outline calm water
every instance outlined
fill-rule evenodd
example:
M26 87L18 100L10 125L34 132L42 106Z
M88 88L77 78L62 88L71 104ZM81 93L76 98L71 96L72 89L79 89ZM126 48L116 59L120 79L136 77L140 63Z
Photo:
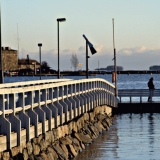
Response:
M122 115L118 115L113 122L113 124L110 128L109 131L105 132L96 139L91 145L87 146L85 150L80 153L74 160L110 160L114 159L125 160L151 160L156 159L156 160L160 159L160 114L124 114Z
M158 74L151 75L147 74L139 74L123 75L121 74L117 76L118 80L118 88L121 89L146 89L148 88L147 83L149 79L149 78L154 77L155 80L154 81L156 88L160 88L160 75ZM6 83L11 82L24 81L35 80L39 80L39 77L37 76L33 77L31 76L27 77L23 76L21 77L4 77L4 80ZM111 75L112 74L107 74L105 75L90 76L89 78L102 78L108 80L110 83L112 78ZM65 76L63 77L60 78L78 79L85 79L85 76ZM42 76L42 79L55 79L58 77L54 76Z
M127 114L117 115L114 120L112 125L109 130L110 131L105 132L98 137L92 144L86 147L86 149L81 152L74 160L110 160L114 159L123 160L156 160L160 159L160 114ZM153 76L155 80L154 81L157 89L160 89L160 75L157 74L153 75L143 75L137 74L139 75L118 75L118 85L119 89L147 89L147 83L149 78ZM36 80L40 77L5 77L5 82L9 82L29 80ZM103 78L111 82L111 75L99 75L91 78ZM86 77L81 77L75 76L77 77L62 77L64 78L81 79ZM42 79L48 79L55 78L57 77L42 77Z

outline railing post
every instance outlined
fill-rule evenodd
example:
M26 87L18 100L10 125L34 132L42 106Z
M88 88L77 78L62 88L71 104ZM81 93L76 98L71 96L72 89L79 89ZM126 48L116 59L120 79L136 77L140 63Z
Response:
M27 111L28 115L30 118L30 126L31 124L30 129L30 137L31 139L35 137L38 137L39 133L38 135L38 114L34 111L33 106L33 101L34 103L33 98L33 91L29 91L31 92L26 92L26 96L27 96L25 99L25 105L29 105L32 107L28 110Z
M25 104L24 98L25 100L24 96L24 92L21 93L19 93L18 96L19 97L18 100L18 105L23 108L23 109L19 114L19 118L21 121L21 127L25 129L26 129L26 137L25 137L22 135L21 139L24 143L25 140L28 141L30 140L30 120L29 116L25 113L25 107L24 109Z
M0 115L0 133L1 135L5 135L7 137L4 137L4 144L5 142L6 140L6 144L3 145L4 150L9 149L11 149L11 124L5 117L5 104L4 100L5 98L4 94L0 94L0 106L2 113L2 115Z
M140 103L142 103L142 96L140 96Z
M59 97L60 97L63 99L58 102L62 105L60 106L63 106L63 114L62 112L63 119L63 123L64 121L67 122L68 121L67 117L68 119L68 105L65 103L63 98L64 94L64 86L60 86L59 89ZM64 118L64 116L65 116L65 117Z
M40 123L38 123L38 135L39 135L46 132L45 127L46 113L42 110L41 105L40 101L41 103L41 95L42 97L41 92L40 90L36 90L35 93L35 98L34 102L39 104L38 107L37 107L34 109L38 116L38 122L42 122ZM33 92L32 95L33 97ZM33 106L33 101L32 104Z
M44 128L45 126L45 131L51 130L53 128L51 126L52 112L47 105L47 98L49 93L48 93L47 89L43 89L42 92L41 99L42 103L44 100L45 104L41 106L42 110L45 112L45 116L48 121L48 124L46 120L45 120L44 124L45 124Z
M83 113L87 112L87 106L86 108L87 104L87 98L85 94L85 82L82 82L80 86L80 90L81 92L80 96L83 101Z
M10 94L9 97L9 108L13 110L13 113L9 115L9 120L11 123L11 131L16 132L17 132L17 140L16 145L18 145L18 147L21 143L21 122L17 116L15 115L16 111L15 112L16 106L16 95L14 94ZM15 145L13 141L11 140L11 146L14 146ZM12 135L11 138L12 139Z
M54 99L53 94L54 91L53 88L49 88L49 100L51 100L51 103L47 106L51 109L49 110L52 110L51 114L52 112L52 117L53 117L51 121L51 128L57 127L58 126L57 121L58 110L57 107L54 106L53 97Z
M54 103L55 107L56 106L58 110L58 120L57 118L58 125L62 125L64 123L63 120L63 107L59 102L59 87L55 87L54 90L54 97L56 100Z
M130 103L132 103L132 97L130 95Z
M77 93L77 89L76 91L77 88L76 85L78 84L76 83L74 84L73 85L73 91L74 95L73 98L76 103L76 109L75 107L76 116L79 116L80 114L80 103L79 98L78 100L76 93Z
M67 100L65 100L69 105L68 104L68 109L70 113L70 119L73 119L74 117L73 109L75 104L75 103L72 102L71 91L72 93L72 87L70 83L67 87Z
M66 99L65 97L64 101L68 106L68 111L66 111L70 113L67 113L67 117L68 115L67 119L68 121L72 119L72 104L69 100L68 96L69 92L68 94L69 90L69 89L68 85L65 85L64 88L64 96L66 96Z

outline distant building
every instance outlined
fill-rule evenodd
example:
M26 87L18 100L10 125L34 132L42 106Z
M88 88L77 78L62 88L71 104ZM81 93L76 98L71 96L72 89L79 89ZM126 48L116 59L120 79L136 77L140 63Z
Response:
M18 69L18 61L17 50L14 50L9 47L2 47L2 69L3 71L16 70Z
M35 74L40 72L40 63L37 61L29 58L29 56L28 54L26 58L18 59L18 54L17 50L14 50L9 47L2 47L2 70L5 71L7 72L5 73L15 72L24 75L28 74L32 74L35 73ZM44 73L54 73L55 71L56 70L51 70L47 63L48 62L43 62L45 63L41 64L41 72Z
M106 71L110 72L114 71L114 65L109 65L111 66L108 66L105 68L94 69L97 70L102 71ZM121 66L117 66L117 71L123 71L123 67Z
M39 70L40 66L40 63L35 60L29 59L29 55L28 54L26 59L22 58L24 59L19 59L18 62L19 74L22 75L30 75L37 74L38 73L40 69Z
M150 65L149 70L154 71L160 70L160 65L153 65L155 66L151 66Z
M111 66L107 66L107 69L106 67L107 71L114 71L114 65L109 65ZM121 66L117 66L117 71L123 71L123 67Z
M35 68L38 69L40 68L40 63L35 60L29 59L19 59L18 62L18 68L21 69L30 69L35 70Z

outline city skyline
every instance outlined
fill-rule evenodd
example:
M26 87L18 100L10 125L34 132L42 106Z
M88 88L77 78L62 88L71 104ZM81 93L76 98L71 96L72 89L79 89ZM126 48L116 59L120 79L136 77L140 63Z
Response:
M85 70L85 41L82 35L85 34L86 36L94 46L97 51L96 55L91 55L90 50L89 53L90 58L89 61L89 69L92 70L98 67L98 62L101 69L109 65L113 65L113 37L112 18L114 18L115 26L115 42L117 54L117 65L124 67L124 70L135 69L146 70L153 65L159 65L160 47L160 17L159 19L160 12L158 7L160 4L159 0L147 1L130 0L132 1L122 0L121 2L115 1L101 0L100 2L96 2L89 0L87 2L83 1L76 2L72 0L67 2L63 0L59 1L49 0L45 1L43 0L39 1L37 0L24 2L17 0L12 1L10 0L1 0L1 13L2 35L2 46L8 46L14 49L18 49L17 36L17 28L18 26L19 42L19 58L25 58L29 54L30 58L34 59L39 61L39 54L38 43L42 43L42 61L47 61L50 67L57 70L57 18L66 18L66 22L60 23L60 70L70 70L71 66L70 59L72 54L76 54L78 58L79 62L83 64L82 69Z

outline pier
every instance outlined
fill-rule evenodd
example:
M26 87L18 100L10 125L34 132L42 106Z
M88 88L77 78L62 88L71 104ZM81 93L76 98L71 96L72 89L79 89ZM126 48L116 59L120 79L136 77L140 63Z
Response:
M152 102L148 102L149 90L150 89L119 89L118 92L119 101L118 103L118 107L116 111L118 113L160 113L160 108L159 103L160 105L160 101L159 99ZM160 98L160 89L154 89L153 96L153 97ZM128 101L125 100L125 101L122 99L127 98L128 98Z
M41 80L24 82L8 83L4 84L0 84L0 148L0 152L11 149L16 146L20 146L25 143L45 133L78 117L94 109L95 107L105 105L116 108L118 104L118 101L114 94L115 90L115 86L103 79L97 78L91 79L74 80L70 79L46 80Z
M72 143L75 136L81 143L81 137L84 144L89 144L102 130L106 130L111 124L112 118L108 115L112 114L131 113L160 113L159 101L158 100L151 103L147 101L149 93L149 89L118 89L118 99L115 95L115 86L103 79L99 78L92 78L90 79L83 79L79 80L67 79L40 80L21 82L0 84L0 105L1 103L0 112L0 153L3 153L3 159L8 153L12 158L18 154L23 153L23 158L26 159L26 150L28 156L34 153L34 156L44 153L43 146L47 147L48 139L54 137L50 142L51 145L55 139L61 141L68 138L71 134L73 136ZM153 97L159 97L160 93L160 89L155 89ZM74 149L68 145L70 152L74 153ZM40 147L39 151L36 151L35 146ZM129 101L125 101L127 97ZM92 138L88 138L90 134ZM57 148L53 148L58 152ZM77 151L74 156L79 152ZM95 130L99 129L98 132Z

